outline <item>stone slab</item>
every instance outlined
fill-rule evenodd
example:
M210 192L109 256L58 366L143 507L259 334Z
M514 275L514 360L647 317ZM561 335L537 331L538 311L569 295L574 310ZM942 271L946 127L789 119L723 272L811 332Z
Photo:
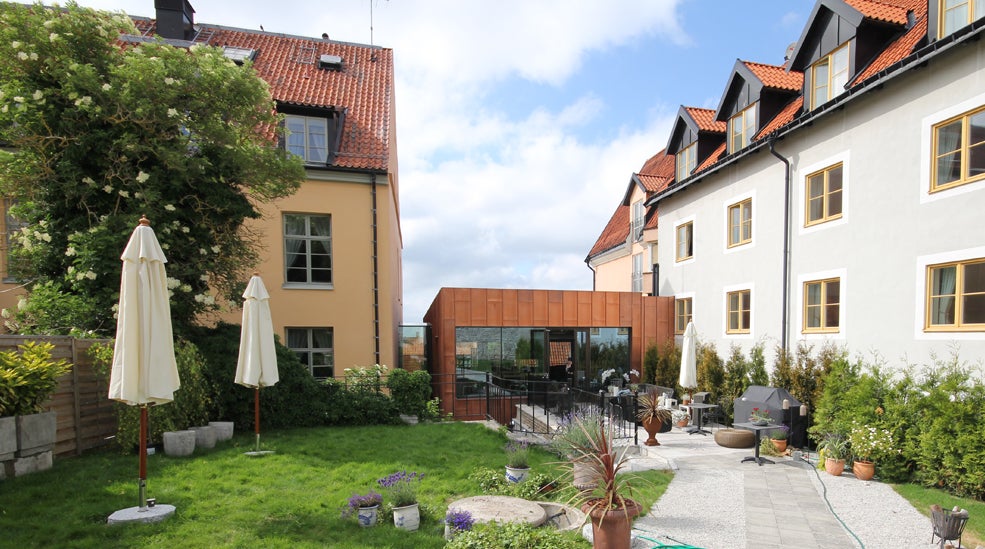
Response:
M546 511L540 504L519 498L507 496L490 496L476 496L457 500L449 505L449 509L469 511L476 522L480 523L501 522L499 523L513 522L526 523L536 527L541 525L547 520Z
M56 412L47 412L16 417L18 449L17 457L25 457L52 450L54 445L56 430Z
M142 512L139 507L132 507L116 511L109 516L106 524L146 523L159 522L168 518L175 514L175 507L171 505L157 504L153 507L147 507Z
M50 449L43 452L24 457L16 458L3 462L7 478L19 477L25 475L50 469L53 464L53 453Z

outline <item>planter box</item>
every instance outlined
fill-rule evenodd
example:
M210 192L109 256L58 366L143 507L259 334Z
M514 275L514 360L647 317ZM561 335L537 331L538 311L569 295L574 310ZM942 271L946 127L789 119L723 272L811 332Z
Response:
M165 454L169 456L182 457L192 455L196 445L196 432L189 430L183 430L185 431L163 432L163 444Z
M233 437L234 431L234 422L213 421L207 424L215 430L217 441L228 441Z
M5 476L9 478L17 477L50 469L53 463L53 452L49 450L24 457L20 457L4 462Z
M196 447L207 449L211 449L215 447L216 443L216 433L214 428L209 426L200 426L198 427L191 427L190 430L194 431L196 435Z
M16 417L4 417L0 419L0 461L5 461L14 458L17 448L17 440Z
M45 412L43 413L16 417L18 447L16 457L26 457L50 451L54 448L56 429L56 412Z

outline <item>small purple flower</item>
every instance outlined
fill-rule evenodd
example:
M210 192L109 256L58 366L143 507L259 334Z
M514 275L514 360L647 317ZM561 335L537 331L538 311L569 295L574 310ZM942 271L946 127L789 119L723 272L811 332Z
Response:
M424 474L416 472L399 471L382 478L378 479L377 483L381 488L389 493L393 499L393 505L398 507L412 504L417 502L416 494L418 483L424 478Z
M445 522L449 527L451 529L458 532L470 530L474 524L475 521L470 512L466 510L449 509L445 518Z

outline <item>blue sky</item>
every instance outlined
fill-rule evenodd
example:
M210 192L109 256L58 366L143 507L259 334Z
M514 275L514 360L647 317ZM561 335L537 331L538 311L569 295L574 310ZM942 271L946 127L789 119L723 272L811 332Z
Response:
M191 0L198 22L316 37L327 31L332 39L393 48L395 60L401 215L404 244L404 323L418 323L441 287L592 289L592 274L583 261L626 190L631 175L666 144L671 123L681 105L716 108L736 58L781 65L786 47L799 38L814 0L304 0ZM79 0L79 5L154 17L153 0Z

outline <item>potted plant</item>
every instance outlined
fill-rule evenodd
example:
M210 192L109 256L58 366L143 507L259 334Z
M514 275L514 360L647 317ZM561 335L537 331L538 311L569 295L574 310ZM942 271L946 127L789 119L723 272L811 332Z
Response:
M419 483L423 477L423 473L399 471L377 480L377 484L389 495L393 509L393 517L395 526L410 531L414 531L418 529L420 522L420 515L417 494Z
M528 443L521 441L510 441L505 448L507 456L506 472L505 476L506 480L512 483L519 483L524 481L528 477L530 469L529 458L529 447Z
M605 419L597 413L573 413L566 416L560 423L553 435L551 441L551 447L558 455L572 463L572 482L575 488L580 491L586 491L594 488L597 481L592 474L588 464L582 461L578 449L586 447L591 439L598 435L598 431L602 430Z
M347 501L347 506L343 509L342 517L345 518L355 515L361 527L366 527L374 526L377 522L378 511L379 507L382 503L382 494L373 491L363 494L354 493Z
M648 439L643 443L648 446L655 446L660 444L655 435L660 432L665 432L670 429L671 414L670 410L661 408L661 395L657 394L656 390L651 390L638 397L638 404L636 417L641 423L648 435ZM662 429L666 424L666 430Z
M55 411L45 412L43 407L57 388L57 379L72 369L72 365L64 360L51 360L51 353L54 347L50 342L38 343L30 341L18 346L19 351L0 352L0 455L15 454L16 458L27 457L53 450L55 441L56 429Z
M750 415L749 422L755 425L762 426L767 425L773 421L769 414L768 410L762 410L758 407L754 407Z
M789 429L786 425L781 425L776 428L771 430L769 436L771 442L779 454L781 454L786 451L788 443L789 433Z
M444 536L446 540L450 540L460 533L471 529L474 525L475 521L470 512L466 510L449 509L446 514L444 521Z
M840 476L844 469L846 459L848 455L848 440L843 436L836 433L829 433L819 443L817 447L819 454L823 457L823 461L826 472L834 476Z
M581 504L581 509L586 515L586 520L592 520L593 546L597 548L629 549L631 542L632 519L641 513L640 505L629 497L633 491L628 476L619 474L626 464L625 453L618 452L612 445L611 427L593 425L576 418L574 422L583 432L586 442L574 449L576 455L575 462L581 462L587 466L591 476L595 479L595 487L575 495L575 501Z
M680 410L672 410L672 422L679 427L682 428L686 427L690 421L691 417L686 411Z
M849 433L848 442L853 458L852 470L858 480L870 480L874 475L874 461L879 458L890 454L893 450L894 441L891 432L887 429L880 429L874 426L865 426L856 422Z

